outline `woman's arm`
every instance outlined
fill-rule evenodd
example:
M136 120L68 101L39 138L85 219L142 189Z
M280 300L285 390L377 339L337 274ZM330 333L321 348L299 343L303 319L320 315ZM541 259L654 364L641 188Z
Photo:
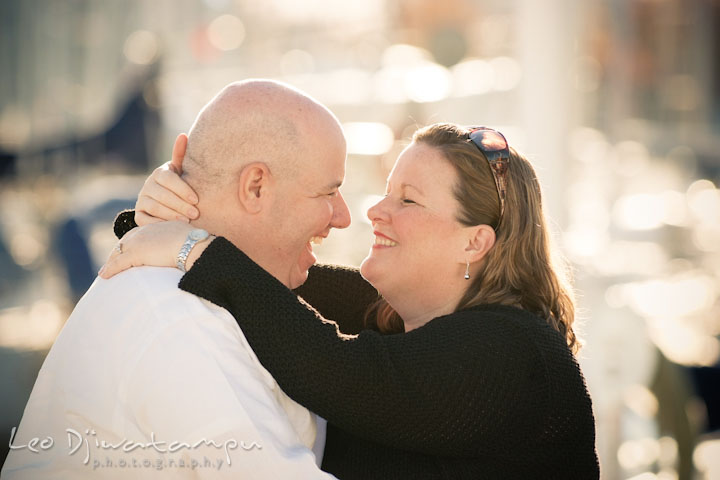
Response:
M324 317L337 321L343 334L356 334L366 328L365 321L365 315L369 307L378 300L378 291L364 279L357 268L332 265L316 265L310 268L307 282L293 291L299 295Z
M378 293L360 274L358 268L330 265L316 265L310 269L307 281L299 288L294 291L301 296L325 317L335 319L343 333L350 334L356 334L365 328L365 314L371 304L378 299ZM135 220L135 210L125 210L117 215L114 224L114 232L117 238L121 238L131 230L138 226Z
M120 239L128 232L138 226L135 220L135 210L126 210L119 213L116 217L114 221L113 229L115 234L118 239Z
M229 310L235 317L257 356L289 396L337 426L351 433L394 447L428 454L467 457L498 451L510 431L531 436L535 433L527 421L529 414L542 417L548 392L527 388L528 383L542 383L545 373L534 346L512 323L503 322L503 315L490 309L479 320L476 312L465 312L437 319L408 333L383 336L367 329L356 336L339 336L335 323L323 319L301 299L223 238L219 238L210 244L179 284L182 289L205 298Z

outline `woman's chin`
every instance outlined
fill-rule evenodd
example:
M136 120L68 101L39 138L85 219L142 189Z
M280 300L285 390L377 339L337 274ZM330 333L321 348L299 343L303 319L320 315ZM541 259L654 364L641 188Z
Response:
M360 272L363 278L373 285L377 290L378 288L377 282L380 277L378 270L377 260L373 259L371 255L367 256L361 264L360 268Z

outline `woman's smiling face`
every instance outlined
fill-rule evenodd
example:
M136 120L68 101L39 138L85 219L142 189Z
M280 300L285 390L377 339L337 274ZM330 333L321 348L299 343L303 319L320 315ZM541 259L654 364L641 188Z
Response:
M467 233L456 217L460 206L453 193L457 180L457 173L438 148L422 143L413 143L400 154L388 179L385 198L369 209L367 214L372 224L375 235L375 242L361 267L361 273L386 298L397 296L414 296L420 304L441 294L443 282L458 275L464 268L463 252L467 246Z

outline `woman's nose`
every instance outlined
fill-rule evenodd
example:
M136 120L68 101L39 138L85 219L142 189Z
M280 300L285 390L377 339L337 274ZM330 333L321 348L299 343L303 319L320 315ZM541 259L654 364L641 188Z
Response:
M388 197L384 197L374 205L369 208L367 212L367 216L369 220L373 223L380 221L387 220L389 216L388 214L387 203Z

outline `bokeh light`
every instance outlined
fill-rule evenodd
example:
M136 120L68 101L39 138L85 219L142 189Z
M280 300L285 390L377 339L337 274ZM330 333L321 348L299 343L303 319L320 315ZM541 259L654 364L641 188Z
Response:
M695 450L693 457L694 464L698 470L704 474L706 479L715 479L720 473L720 439L707 439L699 444Z
M313 72L315 67L315 62L312 54L304 50L294 49L283 54L280 60L280 66L281 72L285 75L304 74Z
M157 38L155 34L146 30L137 30L129 35L126 39L123 52L129 61L139 65L147 65L153 63L156 59L159 52L159 46Z
M237 16L226 14L218 17L209 24L207 33L209 41L215 48L224 51L230 51L236 49L242 44L245 37L245 28L242 22Z
M617 200L613 208L613 217L618 225L622 228L630 230L649 230L657 228L663 224L664 215L664 204L658 196L647 194L635 194L621 197Z
M387 152L392 146L394 142L394 135L392 129L388 126L384 124L375 122L351 122L343 124L343 128L347 141L348 154L371 155L381 155Z
M618 459L621 465L628 470L632 470L641 467L645 467L650 465L658 459L660 452L660 447L658 441L653 438L644 438L637 440L629 440L621 444L618 450Z
M714 277L698 272L691 272L667 278L633 283L626 286L631 307L644 317L653 318L674 318L692 315L708 310L717 297L717 283Z
M33 350L47 348L52 344L63 325L66 313L62 310L58 304L46 299L36 300L29 308L17 308L0 311L0 347L9 348L17 348L25 350Z
M417 65L405 73L405 88L409 99L416 102L430 102L442 100L448 96L452 88L452 77L449 71L444 67L434 63L425 62Z
M688 203L690 211L697 220L703 223L720 224L720 191L710 182L705 182L701 180L693 184L688 190Z
M451 67L454 87L453 93L457 96L467 96L484 94L490 91L494 84L494 79L495 73L492 67L487 61L480 59L467 59Z
M493 79L493 87L499 91L508 91L517 87L521 81L522 75L522 70L517 60L509 57L496 57L489 61L490 65L494 72Z

